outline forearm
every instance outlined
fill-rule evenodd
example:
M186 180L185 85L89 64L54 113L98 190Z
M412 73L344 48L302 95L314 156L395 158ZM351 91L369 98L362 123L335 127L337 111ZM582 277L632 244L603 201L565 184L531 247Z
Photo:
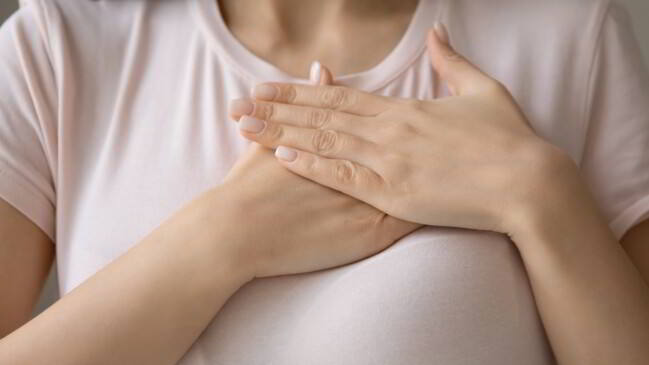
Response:
M188 349L225 302L248 278L237 263L230 261L231 255L226 251L229 241L237 239L229 227L231 222L205 222L200 210L187 207L170 218L169 224L163 224L130 250L90 278L37 317L0 341L0 364L19 364L49 363L58 364L175 364ZM214 223L204 229L197 229L196 222ZM214 206L213 211L226 211L225 207Z
M649 288L640 273L597 211L596 204L574 170L562 177L560 186L539 195L535 203L536 209L525 214L520 214L512 238L516 243L526 266L538 308L559 364L649 364Z

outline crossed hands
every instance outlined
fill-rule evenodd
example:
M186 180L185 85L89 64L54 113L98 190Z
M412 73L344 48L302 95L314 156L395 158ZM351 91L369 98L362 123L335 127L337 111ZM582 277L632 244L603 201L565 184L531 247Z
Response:
M392 216L419 224L457 227L510 233L514 215L526 209L538 191L547 187L548 177L556 175L556 169L566 165L567 156L535 134L524 114L504 85L480 70L451 46L444 26L440 24L428 33L428 50L433 68L447 84L452 96L431 100L404 99L376 95L343 86L331 85L331 75L325 67L320 74L320 85L277 83L262 83L253 88L252 98L232 101L231 117L239 122L241 136L275 150L275 155L282 165L296 174L356 198Z

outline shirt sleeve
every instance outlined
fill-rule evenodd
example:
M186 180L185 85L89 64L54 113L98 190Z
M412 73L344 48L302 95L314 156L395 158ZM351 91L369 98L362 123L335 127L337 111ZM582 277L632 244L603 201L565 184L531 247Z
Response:
M645 219L649 218L649 74L642 58L640 48L632 30L630 17L625 9L612 1L605 12L590 72L587 108L587 123L585 148L581 164L581 169L590 188L617 239L621 239L628 230Z
M4 23L0 29L0 196L32 221L55 242L55 191L54 176L56 156L56 90L54 74L48 56L48 44L44 36L48 31L30 6L24 6Z

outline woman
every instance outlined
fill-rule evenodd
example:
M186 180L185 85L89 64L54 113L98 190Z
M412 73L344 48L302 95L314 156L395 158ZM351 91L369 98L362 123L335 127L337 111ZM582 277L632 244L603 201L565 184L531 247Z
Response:
M649 256L646 242L649 238L649 110L644 99L649 81L623 13L617 6L601 1L345 1L59 1L31 0L0 31L1 118L2 280L0 363L113 364L346 364L409 363L553 364L645 364L649 359ZM52 260L55 241L62 299L31 321L27 316ZM315 58L332 69L336 85L309 85L304 71ZM330 72L315 65L314 78L329 84Z

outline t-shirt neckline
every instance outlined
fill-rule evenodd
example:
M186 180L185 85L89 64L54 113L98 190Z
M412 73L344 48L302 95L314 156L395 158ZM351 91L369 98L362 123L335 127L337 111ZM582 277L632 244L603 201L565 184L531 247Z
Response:
M255 82L274 81L298 83L306 83L308 80L290 75L252 52L239 42L229 29L225 23L216 0L191 0L192 10L201 32L215 52L224 58L241 73ZM412 63L426 48L426 33L435 19L439 18L440 10L436 3L444 3L433 0L419 0L415 11L405 32L398 43L382 61L368 70L335 77L337 83L350 86L368 91L374 91L386 85L409 67Z

